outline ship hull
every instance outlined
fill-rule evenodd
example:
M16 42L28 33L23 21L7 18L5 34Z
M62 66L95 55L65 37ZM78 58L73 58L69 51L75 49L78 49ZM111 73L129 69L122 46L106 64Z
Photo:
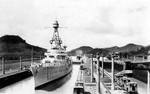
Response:
M34 73L33 73L35 84L35 88L36 88L50 82L60 78L68 74L72 71L72 64L66 65L68 64L60 66L55 66L41 67L36 67L38 68L33 67L32 70Z
M52 91L58 88L63 85L63 84L69 80L72 73L72 71L69 72L69 73L57 79L53 80L49 82L36 87L35 88L36 90L48 88L49 91Z

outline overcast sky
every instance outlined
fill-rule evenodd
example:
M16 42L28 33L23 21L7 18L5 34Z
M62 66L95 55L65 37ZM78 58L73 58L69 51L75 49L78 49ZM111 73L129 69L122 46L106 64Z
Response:
M67 27L69 28L59 29L60 33L60 37L62 38L64 44L68 46L68 50L70 50L83 45L100 48L113 46L117 45L118 46L123 46L129 43L133 43L143 45L145 46L150 44L150 0L0 0L0 37L6 34L17 35L21 36L24 39L29 43L34 45L39 46L46 48L50 48L49 41L52 37L53 29L51 28L47 29L48 26L52 27L53 22L57 19L62 27Z

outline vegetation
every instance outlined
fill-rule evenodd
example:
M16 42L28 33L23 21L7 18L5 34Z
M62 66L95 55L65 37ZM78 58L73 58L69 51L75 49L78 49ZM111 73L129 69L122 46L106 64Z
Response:
M129 44L128 44L124 46L121 47L115 46L107 48L94 48L87 46L83 46L70 51L69 54L72 55L77 55L74 53L78 50L80 50L84 53L89 54L96 54L98 52L101 54L105 55L105 56L109 57L109 53L112 52L119 52L120 57L125 57L123 58L131 57L135 55L138 56L142 56L147 55L149 50L150 50L150 46L146 46L138 45L131 43Z
M94 49L93 48L88 46L83 46L72 50L69 52L67 53L71 56L77 55L77 53L79 50L83 52L83 54L88 54L86 53L90 51Z
M18 60L21 55L23 58L31 58L31 55L33 51L33 55L36 57L42 55L43 55L43 54L46 50L46 49L36 46L31 45L27 43L25 43L27 42L20 37L15 35L5 35L4 37L3 35L0 39L0 57L5 57L5 59L10 60Z

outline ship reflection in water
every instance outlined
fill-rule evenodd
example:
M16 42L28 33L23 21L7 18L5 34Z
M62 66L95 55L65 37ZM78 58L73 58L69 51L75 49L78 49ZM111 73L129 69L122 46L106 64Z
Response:
M71 73L64 77L62 77L62 78L49 83L35 90L34 87L34 78L32 77L26 79L15 84L9 86L0 90L0 94L71 94L73 93L73 89L77 76L78 71L79 69L79 65L73 65L73 69Z

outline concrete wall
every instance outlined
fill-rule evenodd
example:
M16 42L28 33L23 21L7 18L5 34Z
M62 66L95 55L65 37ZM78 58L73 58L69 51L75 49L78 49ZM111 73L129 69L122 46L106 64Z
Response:
M22 72L12 75L4 76L5 77L0 77L0 89L7 86L17 82L26 78L32 76L32 75L31 71L27 71L29 70Z

